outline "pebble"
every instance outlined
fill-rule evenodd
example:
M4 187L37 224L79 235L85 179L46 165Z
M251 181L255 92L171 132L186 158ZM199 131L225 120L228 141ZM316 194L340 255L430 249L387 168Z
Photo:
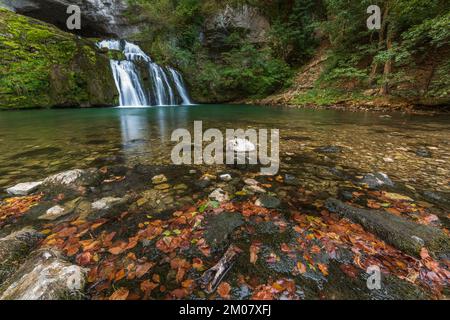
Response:
M223 174L219 176L220 180L227 182L231 181L232 179L231 175L229 174Z

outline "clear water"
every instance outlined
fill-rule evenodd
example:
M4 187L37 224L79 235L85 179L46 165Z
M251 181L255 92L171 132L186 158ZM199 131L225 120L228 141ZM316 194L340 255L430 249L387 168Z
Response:
M50 174L72 168L83 168L118 162L132 165L136 163L157 164L170 163L170 151L174 144L170 140L172 131L178 128L192 129L195 120L203 120L204 130L211 128L227 129L254 128L280 129L282 168L293 168L299 171L312 173L317 165L326 162L328 166L347 168L360 172L382 171L414 187L445 191L449 191L450 153L450 117L446 115L429 116L393 114L388 118L376 113L359 113L325 110L311 110L235 105L204 105L196 106L136 108L37 110L0 113L0 189L18 182L40 179ZM336 145L344 148L342 153L328 156L320 155L313 151L316 147ZM418 157L414 152L421 147L430 148L433 156L429 158ZM387 162L384 158L391 158L395 162ZM293 160L287 155L295 154Z

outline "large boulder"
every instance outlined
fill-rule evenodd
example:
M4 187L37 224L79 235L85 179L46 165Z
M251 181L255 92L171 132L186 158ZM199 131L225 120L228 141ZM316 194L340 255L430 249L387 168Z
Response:
M19 267L25 258L34 247L35 247L41 236L38 232L31 228L25 228L15 232L3 238L0 238L0 285Z
M80 267L69 263L63 259L61 253L52 249L40 249L32 253L29 258L16 272L0 289L0 300L57 300L78 299L82 298L85 284L86 271Z
M83 107L116 105L118 98L118 93L111 70L109 57L107 53L102 52L93 42L60 30L54 26L41 21L26 17L0 7L0 55L1 59L0 68L0 108L5 109L19 108L56 107Z

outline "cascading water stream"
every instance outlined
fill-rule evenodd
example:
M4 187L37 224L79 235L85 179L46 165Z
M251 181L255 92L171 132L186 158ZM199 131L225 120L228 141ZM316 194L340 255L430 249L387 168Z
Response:
M169 67L165 68L153 62L149 56L138 46L132 43L122 40L104 40L97 44L101 48L107 48L111 50L121 51L127 60L111 60L111 66L115 82L120 95L120 106L129 106L140 107L144 106L183 105L192 105L191 101L182 77L179 72ZM145 79L148 79L148 84Z

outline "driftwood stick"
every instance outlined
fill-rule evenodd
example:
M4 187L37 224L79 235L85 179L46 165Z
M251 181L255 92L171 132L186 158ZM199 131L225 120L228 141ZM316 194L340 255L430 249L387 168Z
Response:
M215 291L222 280L231 268L242 250L232 244L228 249L224 255L215 266L204 272L204 273L200 279L200 283L207 293L211 293Z

